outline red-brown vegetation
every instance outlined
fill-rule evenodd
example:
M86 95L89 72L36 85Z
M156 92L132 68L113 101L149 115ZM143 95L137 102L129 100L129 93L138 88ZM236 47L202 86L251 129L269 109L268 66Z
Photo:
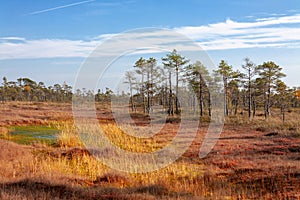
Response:
M203 159L199 159L198 154L204 134L207 129L206 125L200 127L196 138L190 148L181 158L171 165L158 171L144 174L129 174L115 171L101 164L86 150L81 147L64 146L60 147L51 147L43 145L21 145L5 140L0 140L0 199L7 199L255 199L300 199L300 138L294 133L297 129L286 130L265 126L263 131L259 128L262 124L240 123L236 125L230 121L225 126L220 138L211 153ZM70 120L72 116L70 104L61 104L8 103L1 104L0 121L1 131L6 133L11 125L47 124L52 121L62 121ZM176 122L166 124L163 130L156 137L153 142L166 143L173 137L178 126ZM97 115L102 123L113 123L112 114L106 109L99 108ZM133 115L136 122L145 125L146 116ZM136 151L148 151L151 144L147 140L142 148L132 148Z

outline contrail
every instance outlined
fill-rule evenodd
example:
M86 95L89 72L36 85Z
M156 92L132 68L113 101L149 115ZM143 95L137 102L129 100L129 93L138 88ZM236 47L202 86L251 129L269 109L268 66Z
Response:
M29 15L33 15L47 12L55 10L62 9L68 7L70 7L78 5L87 3L92 2L97 0L85 0L87 1L83 1L70 4L56 7L42 10L29 13Z

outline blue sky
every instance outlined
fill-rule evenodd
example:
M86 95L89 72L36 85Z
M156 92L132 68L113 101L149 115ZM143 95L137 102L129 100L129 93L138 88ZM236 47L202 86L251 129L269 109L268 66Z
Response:
M293 0L253 0L249 1L237 0L196 0L184 1L126 0L122 1L118 0L109 1L97 0L45 0L41 1L31 0L11 0L1 2L0 11L0 77L6 76L10 80L26 76L38 81L43 81L49 84L66 82L73 85L77 71L84 60L103 40L111 35L136 28L151 27L167 28L187 36L203 47L216 65L222 58L237 69L242 64L243 58L248 57L258 64L271 60L282 66L288 77L284 80L291 86L299 86L300 62L300 1Z

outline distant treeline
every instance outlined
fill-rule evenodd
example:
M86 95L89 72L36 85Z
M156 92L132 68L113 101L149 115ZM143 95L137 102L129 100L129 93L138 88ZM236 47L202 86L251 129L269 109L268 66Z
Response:
M142 57L134 63L134 70L126 72L124 84L128 84L129 92L122 92L122 94L114 94L112 90L108 88L104 91L99 90L96 92L84 89L74 91L74 96L94 96L97 102L109 102L112 96L126 96L130 97L130 105L133 112L140 112L149 113L154 105L161 105L169 115L180 114L181 110L180 103L178 99L179 91L184 91L189 98L189 105L199 112L199 116L211 115L211 104L212 92L219 92L224 94L224 115L235 115L242 111L246 111L250 118L255 116L258 108L263 110L266 118L271 115L270 108L273 107L280 108L284 120L285 112L290 108L300 106L300 92L298 87L289 88L281 79L286 76L282 71L282 67L271 61L265 62L259 65L255 65L249 58L245 58L240 70L235 71L225 60L220 61L217 69L211 72L199 61L192 63L188 59L181 55L175 50L159 60L163 65L158 65L158 60L152 57L147 59ZM20 78L15 81L9 81L3 76L3 82L0 88L0 100L4 102L7 101L28 101L51 102L72 102L73 88L65 83L51 86L47 86L42 82L36 82L28 78Z
M65 83L61 84L55 84L52 86L47 86L42 82L36 82L28 78L19 78L15 81L8 81L6 77L3 77L3 81L0 87L0 101L4 102L7 101L22 101L45 102L71 102L73 94L71 86ZM110 96L114 93L108 88L105 89L107 90L102 93L100 89L96 95L96 101L110 101ZM81 90L76 90L75 94L84 96L89 95L95 95L91 90L86 91L84 88Z

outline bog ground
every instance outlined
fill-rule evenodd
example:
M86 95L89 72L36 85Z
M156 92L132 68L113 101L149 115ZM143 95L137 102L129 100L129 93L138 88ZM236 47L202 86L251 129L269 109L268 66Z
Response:
M0 161L0 199L7 199L300 199L300 148L299 123L300 115L299 110L293 110L286 115L290 123L282 124L280 119L270 118L268 122L259 117L250 122L244 119L242 115L232 116L227 120L220 138L211 153L203 159L199 159L198 154L208 124L204 118L198 130L197 136L190 148L182 157L168 167L149 173L134 174L118 172L97 161L82 145L72 121L71 104L53 103L10 102L0 104L0 125L1 137L0 144L1 148ZM115 123L108 106L97 105L97 117L103 125L107 136L122 148L136 152L151 152L163 147L173 138L180 121L175 119L168 119L164 128L152 139L139 140L125 134ZM137 124L146 126L148 118L144 115L133 114L132 116Z

